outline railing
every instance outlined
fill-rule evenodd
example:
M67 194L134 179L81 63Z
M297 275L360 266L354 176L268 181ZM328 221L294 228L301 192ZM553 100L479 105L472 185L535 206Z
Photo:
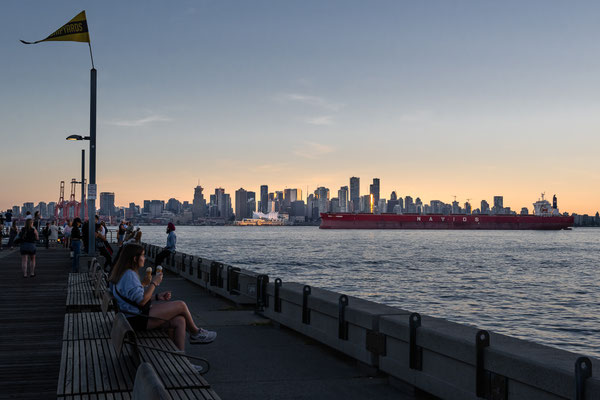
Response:
M593 377L592 370L600 367L600 360L471 327L338 293L297 283L285 283L280 279L270 282L268 276L179 252L165 260L163 267L204 288L236 303L254 305L262 315L327 345L354 358L363 364L422 390L445 399L600 399L600 379ZM153 260L163 248L144 243L147 258Z

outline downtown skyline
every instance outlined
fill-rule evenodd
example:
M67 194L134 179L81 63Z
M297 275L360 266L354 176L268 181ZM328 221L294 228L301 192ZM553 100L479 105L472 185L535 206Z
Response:
M77 43L47 43L26 47L17 41L41 38L86 8L98 77L98 192L117 192L117 203L141 202L145 199L191 199L190 189L199 181L206 188L222 187L232 195L240 186L257 192L263 183L279 188L294 187L310 192L320 185L337 191L351 175L362 177L361 193L368 192L368 176L381 178L381 194L398 193L451 202L455 194L462 205L466 199L489 199L500 193L511 208L529 207L544 192L559 196L561 212L594 214L600 204L598 113L600 85L595 77L600 60L594 51L600 31L593 17L600 7L591 2L577 8L558 2L483 4L477 2L414 4L383 1L375 8L359 2L239 3L182 2L178 7L157 2L100 5L92 2L60 1L49 4L7 4L4 14L10 16L0 28L0 49L6 56L0 82L8 95L0 97L0 138L2 142L0 210L29 201L58 201L59 182L79 179L81 146L64 140L70 133L86 134L89 123L89 56L87 46ZM116 28L127 24L130 36Z

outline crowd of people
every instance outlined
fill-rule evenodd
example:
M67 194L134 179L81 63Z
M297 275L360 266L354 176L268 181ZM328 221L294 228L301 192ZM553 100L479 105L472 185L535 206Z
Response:
M165 259L175 253L177 240L175 224L170 223L166 226L167 242L165 248L156 256L154 264L155 270L146 273L145 265L146 261L144 248L141 244L142 232L138 226L137 230L132 223L122 220L117 229L117 252L113 256L113 248L107 239L108 230L106 223L95 216L95 247L104 260L103 268L109 275L109 287L116 301L118 309L126 315L131 325L135 330L168 329L175 344L180 351L185 350L185 337L188 332L190 344L206 344L215 340L217 333L199 327L195 322L185 302L178 300L171 300L173 294L169 291L158 292L158 287L163 282L162 264ZM70 249L72 258L71 272L80 272L80 259L82 252L88 253L89 221L84 222L78 217L66 221L62 227L57 226L56 221L48 221L39 233L41 220L38 211L33 215L27 213L24 226L19 230L11 215L0 214L0 250L2 246L2 235L8 234L8 241L5 247L12 248L18 244L20 250L22 270L24 278L35 277L36 257L36 246L41 240L46 248L55 243ZM140 280L140 271L145 276ZM203 370L198 364L197 369ZM5 229L5 223L10 227Z

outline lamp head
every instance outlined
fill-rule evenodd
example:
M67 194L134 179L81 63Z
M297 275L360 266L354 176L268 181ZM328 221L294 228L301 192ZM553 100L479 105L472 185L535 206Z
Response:
M90 140L90 138L89 136L85 136L77 135L74 134L67 137L66 140L74 141L85 140Z

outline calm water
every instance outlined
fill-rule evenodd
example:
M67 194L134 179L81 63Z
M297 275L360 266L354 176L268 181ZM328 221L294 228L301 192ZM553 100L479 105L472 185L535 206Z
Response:
M600 244L600 229L586 228L555 232L513 231L321 230L315 227L185 227L177 227L179 251L268 274L272 280L278 277L284 281L293 281L329 289L421 313L475 326L600 358L600 279L598 275ZM145 242L165 246L166 240L165 227L142 227Z

